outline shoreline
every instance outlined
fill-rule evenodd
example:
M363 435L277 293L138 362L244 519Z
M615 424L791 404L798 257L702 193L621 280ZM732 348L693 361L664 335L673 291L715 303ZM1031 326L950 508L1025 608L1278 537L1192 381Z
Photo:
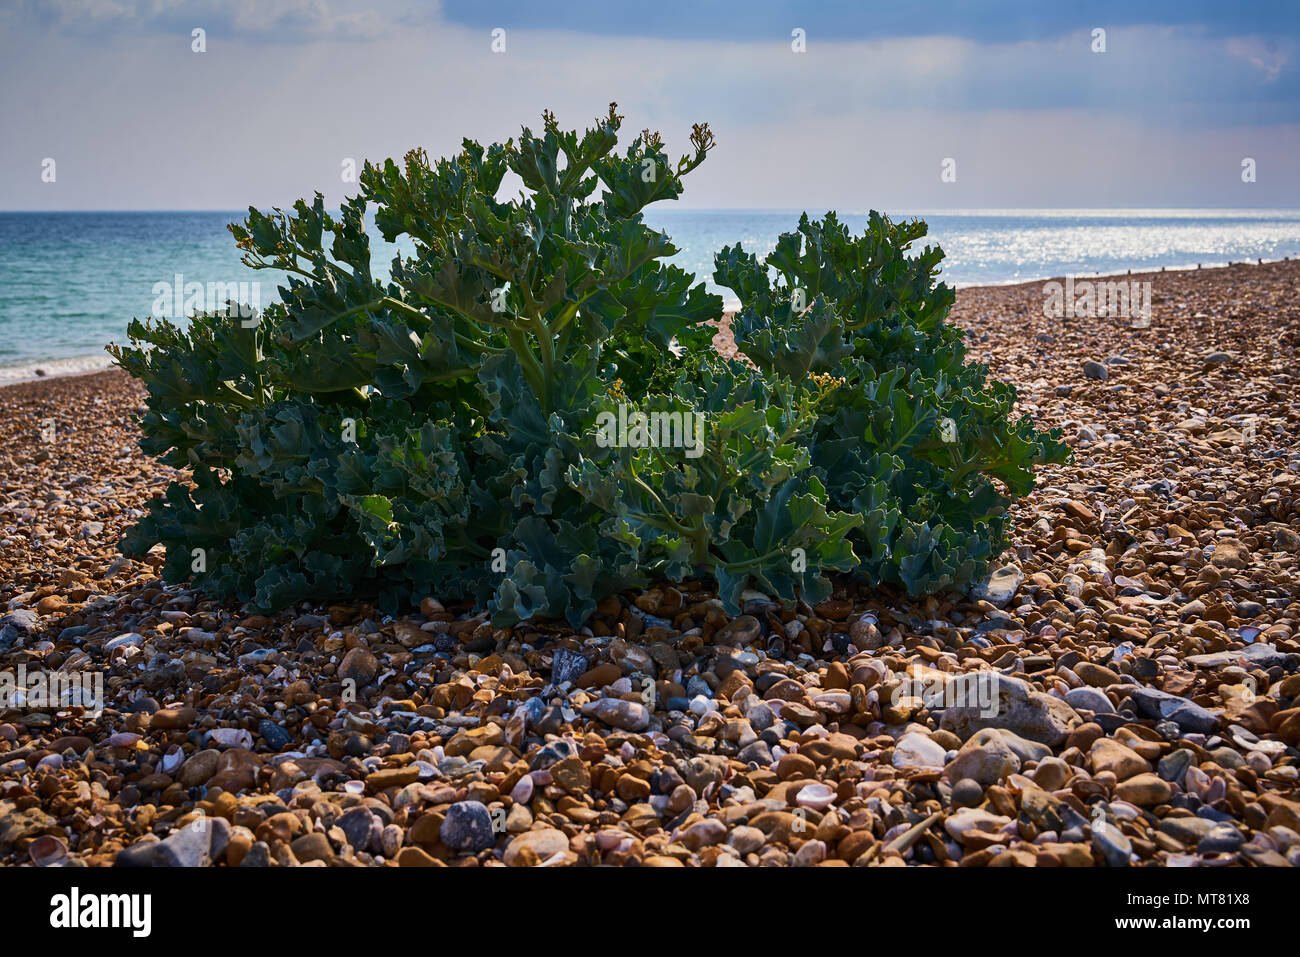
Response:
M89 356L27 362L11 366L0 366L0 388L53 379L72 378L97 374L115 368L115 364L111 358L106 355L101 358Z
M47 360L35 360L10 366L0 365L0 390L14 386L58 379L73 379L95 375L118 368L111 357L89 354L85 356ZM1121 276L1136 281L1153 281L1156 277L1210 271L1245 268L1254 269L1297 260L1285 258L1272 260L1266 259L1261 262L1224 262L1172 267L1138 272L1132 270L1108 272L1068 274L1076 280L1106 279ZM1038 283L1064 282L1067 275L1042 278L1021 279L975 284L953 283L952 288L958 292L968 294L982 290L1007 290ZM724 298L724 320L736 312L739 305L738 300Z

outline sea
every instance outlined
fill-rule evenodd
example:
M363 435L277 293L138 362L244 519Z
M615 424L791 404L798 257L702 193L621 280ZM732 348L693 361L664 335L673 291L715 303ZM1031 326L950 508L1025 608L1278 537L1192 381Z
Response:
M165 316L181 323L199 301L209 308L211 294L262 307L275 300L284 275L245 267L227 227L245 215L234 211L0 212L0 385L39 377L88 371L110 365L104 345L123 341L132 317ZM1300 257L1300 210L1156 209L1065 210L886 210L893 219L920 218L929 223L930 233L919 245L938 244L945 252L940 278L954 286L986 285L1153 270L1220 266L1235 262ZM653 227L666 231L679 251L672 261L694 274L732 305L734 294L712 283L713 256L721 247L737 243L761 256L771 250L779 236L797 226L799 210L652 208L645 217ZM396 253L411 254L411 246L386 244L371 226L374 274L385 275ZM867 211L837 211L842 221L858 232L866 223Z

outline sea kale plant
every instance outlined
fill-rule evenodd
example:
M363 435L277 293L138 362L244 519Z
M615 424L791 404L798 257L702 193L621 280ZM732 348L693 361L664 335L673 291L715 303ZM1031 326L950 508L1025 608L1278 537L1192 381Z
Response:
M717 254L715 279L742 302L733 326L742 357L720 355L712 346L723 300L669 260L677 249L642 219L650 203L674 199L715 142L706 125L693 129L690 154L671 162L658 134L645 132L617 151L621 118L612 107L586 133L566 132L546 113L542 132L485 148L467 140L458 156L431 162L423 151L363 169L360 192L333 215L319 196L230 227L247 265L288 273L280 298L253 322L232 313L199 313L184 328L164 320L130 323L130 347L109 347L118 362L148 388L142 449L189 472L193 481L173 483L122 541L129 556L165 546L164 576L271 611L303 599L372 596L392 611L430 595L486 600L498 625L544 615L581 623L604 595L660 580L712 575L729 610L749 585L787 599L819 600L830 593L829 572L853 573L915 594L968 585L1003 546L1007 498L1029 490L1035 463L1063 460L1065 448L1012 415L1014 393L965 360L961 332L944 322L954 294L935 279L941 251L906 252L926 227L873 214L863 236L851 236L832 214L816 224L805 216L762 262L735 245ZM366 217L386 239L413 244L414 255L395 258L387 277L373 275ZM523 182L518 198L499 200L507 172Z

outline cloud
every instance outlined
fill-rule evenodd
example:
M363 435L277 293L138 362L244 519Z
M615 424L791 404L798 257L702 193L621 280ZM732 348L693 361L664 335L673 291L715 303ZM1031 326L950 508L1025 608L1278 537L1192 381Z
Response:
M23 10L45 24L66 27L90 23L96 26L131 16L135 11L135 4L129 0L118 2L114 0L47 0L41 3L30 0L23 5Z
M1294 44L1286 43L1254 37L1234 37L1227 40L1226 48L1229 53L1245 60L1262 71L1270 82L1276 82L1284 69L1291 61Z
M438 2L420 3L416 0L372 0L363 11L336 0L23 0L20 9L21 20L52 33L74 36L105 38L114 34L143 36L188 33L200 26L216 40L244 39L261 42L310 42L326 39L370 41L399 28L403 24L438 17Z
M1248 3L1225 3L1220 0L1089 0L1085 3L1054 3L1041 0L929 0L922 6L890 0L755 0L728 3L705 0L658 0L652 5L633 5L605 0L566 0L562 3L541 3L536 0L443 0L443 15L448 23L481 28L576 31L587 35L709 40L719 42L755 41L778 42L788 38L793 27L805 29L810 43L950 35L987 43L1042 41L1097 27L1112 29L1154 25L1195 27L1214 34L1259 33L1297 35L1300 31L1300 10L1292 0L1252 0Z

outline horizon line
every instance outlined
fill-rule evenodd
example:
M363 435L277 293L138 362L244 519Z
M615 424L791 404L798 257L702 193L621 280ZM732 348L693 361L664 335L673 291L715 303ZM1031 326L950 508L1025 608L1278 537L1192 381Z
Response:
M1155 211L1259 212L1264 211L1300 212L1300 205L1222 206L1137 206L1118 205L1114 206L990 206L955 207L902 206L894 208L900 212L952 213L1019 212L1132 212ZM35 214L145 214L170 213L245 213L249 206L225 208L218 207L134 208L24 209L0 209L0 215ZM802 206L721 206L701 207L666 205L658 207L658 211L672 210L682 212L763 212L786 213L819 209L831 211L844 211L852 215L861 215L872 210L887 210L891 207L835 207L822 204L811 204ZM326 207L334 211L340 207ZM289 204L281 209L292 209Z

